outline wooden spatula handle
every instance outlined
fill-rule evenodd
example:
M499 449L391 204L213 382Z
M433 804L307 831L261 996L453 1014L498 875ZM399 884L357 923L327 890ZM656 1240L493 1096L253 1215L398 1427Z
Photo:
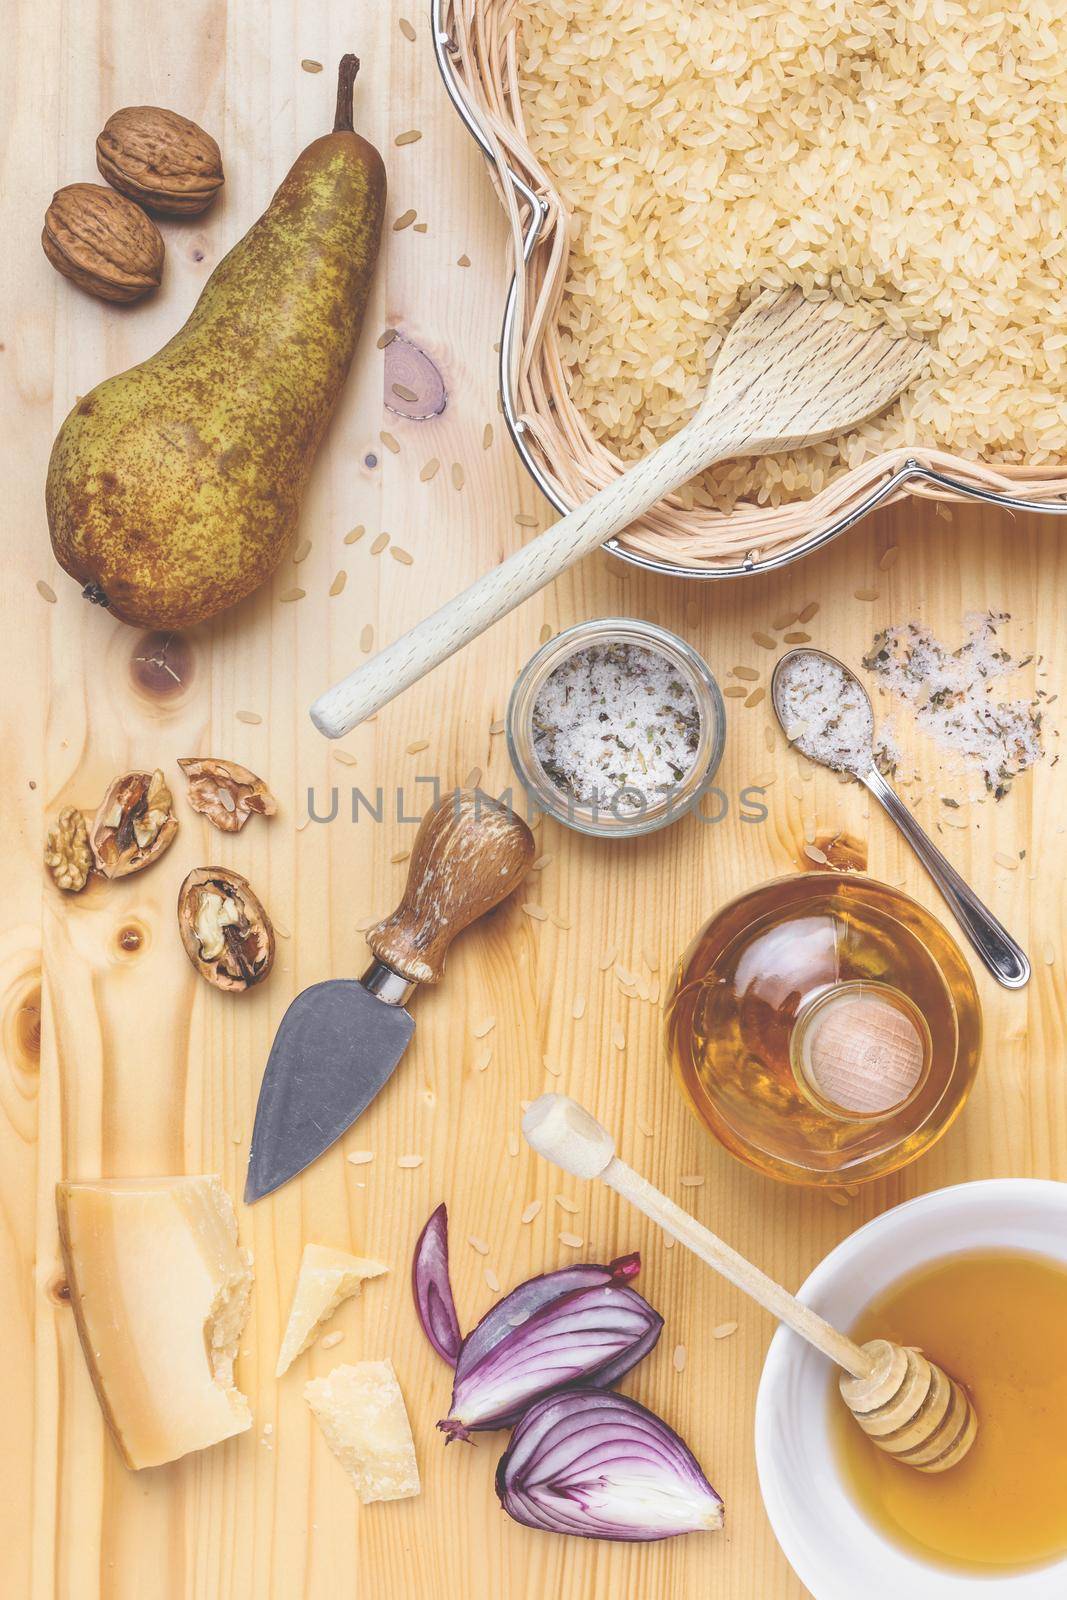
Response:
M404 896L394 912L371 929L366 939L376 958L412 983L434 984L441 980L448 948L455 936L506 898L524 878L535 856L535 842L527 823L507 807L480 792L460 791L443 796L422 820L411 854Z
M586 555L634 521L665 494L682 485L709 461L708 430L686 426L660 447L490 571L320 697L311 706L312 722L329 738L340 738Z

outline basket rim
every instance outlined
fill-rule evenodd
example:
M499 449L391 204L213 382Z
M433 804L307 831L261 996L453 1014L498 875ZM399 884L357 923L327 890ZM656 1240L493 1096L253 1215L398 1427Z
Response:
M525 138L518 97L513 0L430 0L433 43L439 70L456 111L485 156L510 227L514 268L505 303L499 361L499 385L505 424L528 473L556 510L564 514L616 477L628 466L594 437L582 417L567 400L562 365L552 336L568 260L566 209ZM1067 466L993 464L958 456L935 446L915 444L885 452L853 468L843 468L813 497L771 508L740 502L730 513L684 507L671 495L604 547L632 565L663 575L713 579L777 570L824 546L878 508L911 496L951 503L977 502L1015 511L1067 515ZM708 550L710 534L720 547Z

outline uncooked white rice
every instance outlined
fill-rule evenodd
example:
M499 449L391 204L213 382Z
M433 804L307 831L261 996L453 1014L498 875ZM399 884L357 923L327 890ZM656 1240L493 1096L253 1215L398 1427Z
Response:
M759 289L797 282L807 293L876 308L892 325L925 336L935 344L931 370L890 412L849 435L789 456L720 467L685 492L686 503L730 508L740 496L773 505L817 493L838 468L909 443L939 444L969 458L1038 465L1067 459L1067 6L1060 0L628 0L518 0L523 103L530 141L572 214L573 239L561 320L562 349L573 397L598 436L629 460L669 436L697 403L706 366L740 305Z

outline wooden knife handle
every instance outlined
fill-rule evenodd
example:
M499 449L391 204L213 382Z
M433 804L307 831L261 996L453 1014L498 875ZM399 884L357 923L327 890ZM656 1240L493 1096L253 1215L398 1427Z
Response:
M458 791L443 796L423 818L412 850L405 893L397 909L367 932L367 941L376 958L412 983L435 984L442 978L448 948L455 936L506 898L523 880L535 856L535 842L527 822L499 802L478 792Z

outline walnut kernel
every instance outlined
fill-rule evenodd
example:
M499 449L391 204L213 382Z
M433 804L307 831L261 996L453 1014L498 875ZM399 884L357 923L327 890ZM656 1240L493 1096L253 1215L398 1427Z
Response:
M44 860L58 888L68 892L79 892L86 886L92 866L92 859L85 817L78 808L67 806L61 811L54 827L47 836Z

